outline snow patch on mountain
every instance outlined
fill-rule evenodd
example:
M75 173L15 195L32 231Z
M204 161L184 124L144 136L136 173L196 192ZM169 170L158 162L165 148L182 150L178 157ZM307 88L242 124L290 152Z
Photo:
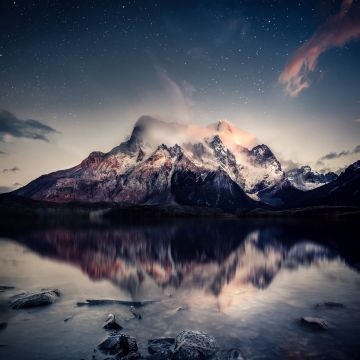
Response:
M286 177L295 188L305 191L311 190L333 181L339 177L335 173L331 172L325 173L325 174L312 170L310 166L301 166L303 167L293 169L286 172L285 175Z

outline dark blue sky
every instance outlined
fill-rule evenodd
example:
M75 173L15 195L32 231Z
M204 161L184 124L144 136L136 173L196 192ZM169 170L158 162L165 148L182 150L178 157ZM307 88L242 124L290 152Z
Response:
M203 124L226 118L270 144L279 157L300 162L314 163L324 154L334 151L350 150L359 144L360 126L360 43L357 31L360 26L359 1L250 1L51 1L4 1L0 2L0 107L14 114L21 119L36 119L59 131L48 144L31 143L35 153L42 153L44 145L58 159L52 166L44 157L42 166L51 171L53 166L66 166L74 163L93 149L107 150L120 141L130 130L137 117L144 113L170 120L193 122ZM279 83L279 77L299 51L313 37L314 47L326 37L327 44L316 59L316 68L306 72L306 87L294 96L285 91L287 83ZM0 158L9 167L12 163L22 169L20 154L29 151L29 142L20 138L16 142L3 139L0 150L9 154ZM344 37L340 40L334 39L340 20L344 22ZM349 3L345 16L340 19L341 5ZM33 176L34 172L24 172L23 180ZM342 165L333 161L323 165L328 167ZM343 157L341 162L348 162L353 158Z

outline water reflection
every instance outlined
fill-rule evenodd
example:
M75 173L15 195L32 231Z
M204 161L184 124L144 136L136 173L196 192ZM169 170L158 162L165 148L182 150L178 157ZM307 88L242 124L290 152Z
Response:
M0 332L0 351L0 357L5 359L67 359L92 358L94 348L104 336L103 323L109 313L115 313L125 332L136 337L142 354L147 354L147 342L150 337L173 336L185 328L198 329L208 332L215 337L222 349L240 348L246 359L284 359L318 358L353 359L360 351L358 340L360 317L360 300L358 225L350 222L260 221L199 220L151 224L124 224L115 226L95 225L74 228L69 226L41 228L0 229L0 285L13 285L14 289L0 293L0 322L8 322L8 327ZM57 303L51 306L29 311L16 311L8 307L8 299L20 291L35 291L43 287L56 287L61 289L62 295ZM130 319L128 306L77 306L77 302L88 298L97 299L109 298L142 300L155 299L161 300L143 308L141 321ZM324 333L315 332L300 325L299 319L304 316L324 317L330 325L330 329ZM315 305L327 301L343 302L344 307L336 309ZM69 322L63 322L70 315L74 316ZM24 354L23 348L32 350Z
M204 297L216 298L222 311L231 306L235 301L253 296L256 292L267 288L283 269L295 269L312 265L325 261L341 260L345 262L351 267L358 269L358 256L354 228L348 224L308 224L290 223L284 224L225 221L205 222L187 221L153 225L126 225L114 227L58 228L21 232L12 236L17 240L41 255L70 263L80 268L93 280L107 279L127 293L132 299L141 300L149 295L151 287L160 290L182 291L201 290Z

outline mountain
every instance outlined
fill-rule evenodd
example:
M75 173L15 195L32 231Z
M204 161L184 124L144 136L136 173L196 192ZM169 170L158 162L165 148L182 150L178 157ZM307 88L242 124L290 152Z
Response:
M302 197L298 198L295 205L300 206L314 206L319 205L336 206L340 205L345 206L359 206L360 202L360 160L359 160L349 166L333 181L313 190L304 193Z
M332 173L322 174L312 170L307 166L284 172L280 163L268 146L264 144L257 144L256 138L225 120L205 126L164 122L149 116L141 116L136 123L130 137L107 153L97 151L93 152L79 164L69 169L57 171L40 177L14 192L14 194L33 199L64 203L77 201L87 203L105 202L135 204L208 207L234 212L269 205L279 207L292 207L303 203L310 204L313 195L320 205L329 184L330 188L344 177ZM341 203L341 195L347 196L346 190L342 189L336 204ZM355 202L356 196L353 201L348 201L342 205Z
M78 165L72 168L58 171L42 176L16 191L15 194L34 199L61 202L81 201L86 202L123 202L135 204L173 204L215 207L231 211L259 206L256 194L261 190L283 179L284 175L280 164L271 151L266 145L259 145L249 149L244 146L256 142L253 137L227 121L220 121L205 127L164 122L148 116L143 116L136 123L129 139L107 153L94 151Z
M285 172L285 176L289 181L291 185L300 190L306 191L311 190L318 187L333 181L337 179L338 175L333 172L329 172L324 174L312 170L310 166L302 166L302 167L289 170L289 171Z

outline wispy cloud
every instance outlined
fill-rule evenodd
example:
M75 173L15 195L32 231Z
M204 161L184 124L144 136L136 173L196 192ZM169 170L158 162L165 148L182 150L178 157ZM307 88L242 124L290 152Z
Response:
M18 138L27 138L36 140L40 140L44 141L49 142L48 135L59 132L53 128L37 120L30 119L24 120L18 119L15 115L8 111L0 109L0 141L4 142L13 137Z
M354 0L343 0L341 6L340 11L335 15L329 17L323 25L318 28L311 38L300 47L282 72L279 77L279 82L285 86L286 93L290 96L298 96L300 92L309 87L311 83L309 75L315 71L319 56L330 48L335 47L341 47L350 41L360 37L360 19L359 21L360 11L356 3L353 5Z
M16 172L20 170L20 168L16 166L13 166L15 167L3 169L3 173L12 172Z
M167 95L170 102L170 105L175 115L179 120L187 122L191 120L191 111L195 104L194 99L194 95L196 91L194 87L188 82L184 80L180 85L172 79L167 72L167 71L161 68L156 68L159 77L165 90Z
M284 170L287 171L301 167L301 164L298 163L293 161L294 160L287 160L281 159L280 161Z
M347 156L351 155L358 154L360 153L360 145L357 145L352 151L348 150L344 150L340 152L331 152L325 155L319 159L317 163L318 165L322 165L324 164L323 161L326 160L332 160Z

